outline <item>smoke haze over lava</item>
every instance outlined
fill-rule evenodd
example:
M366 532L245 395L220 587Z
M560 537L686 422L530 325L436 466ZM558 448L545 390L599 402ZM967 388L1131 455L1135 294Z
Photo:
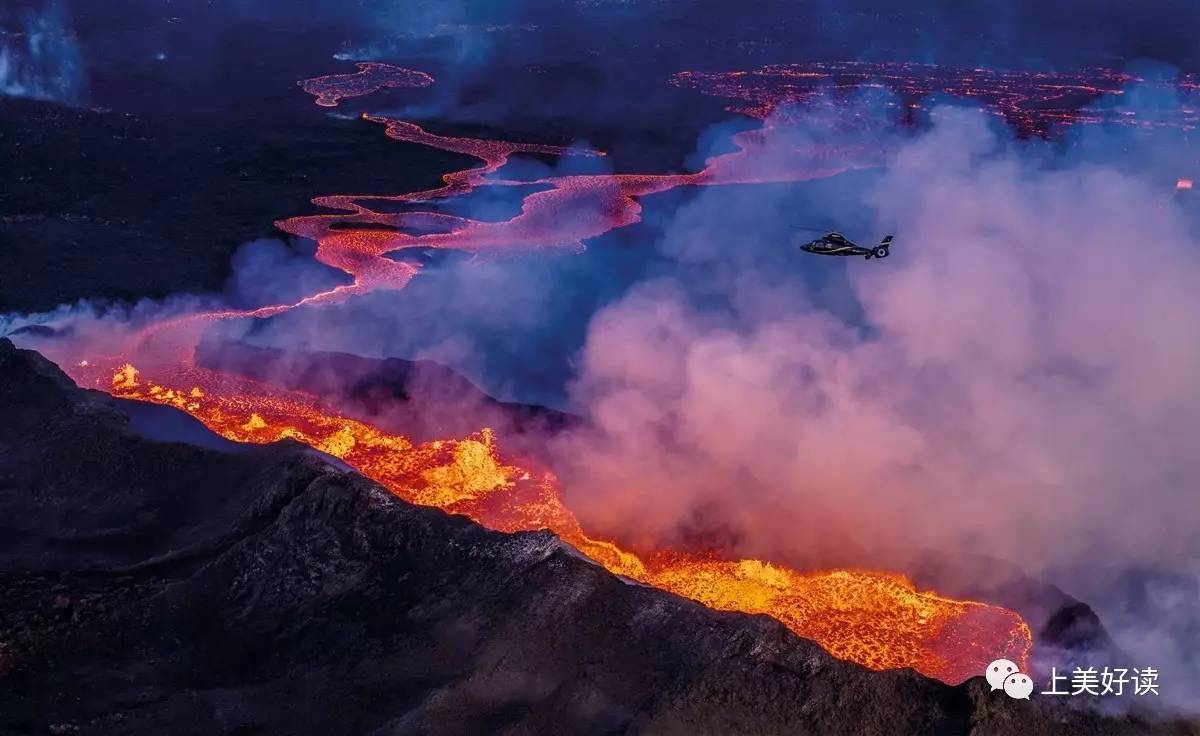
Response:
M1200 429L1200 349L1192 323L1200 308L1196 212L1172 184L1197 166L1190 140L1175 126L1144 140L1136 128L1070 129L1066 141L1022 140L983 111L934 106L930 126L894 130L895 106L878 108L887 92L868 92L823 110L754 108L766 125L748 130L744 121L712 129L701 147L706 167L618 176L544 157L592 153L584 146L501 143L379 116L365 120L397 140L480 157L485 164L445 176L446 187L399 197L332 195L318 202L344 211L281 220L285 232L320 240L315 267L280 245L259 243L242 250L230 288L235 299L187 297L106 313L91 307L32 318L9 318L10 327L51 324L70 346L45 340L47 354L73 358L72 374L101 381L77 361L126 343L188 325L178 343L186 350L213 321L254 316L250 337L273 345L378 354L435 321L447 322L454 339L418 347L520 396L521 381L480 357L470 330L436 307L395 310L424 277L420 264L389 257L398 246L463 251L483 262L452 266L443 300L486 313L498 334L514 319L557 328L571 321L581 339L562 402L587 423L548 439L566 505L589 534L636 550L691 549L774 561L805 571L841 567L908 572L927 554L1002 559L1092 600L1146 660L1178 684L1195 675L1186 613L1157 606L1152 620L1132 621L1111 581L1141 567L1194 580L1198 547L1193 487L1200 471L1190 443ZM655 241L651 263L584 274L612 288L579 313L545 315L546 301L523 292L554 286L538 266L488 259L552 245L564 261L624 226L633 228L660 197L678 207L646 217ZM830 264L803 259L789 244L792 224L829 220L832 213L857 240L897 232L893 257L883 263ZM532 183L544 188L509 199L520 211L492 219L410 209L478 188L503 189ZM222 426L237 439L268 442L288 420L254 413ZM232 415L229 406L210 407L173 393L169 401L220 425ZM145 384L121 378L106 389L143 399ZM256 274L286 275L294 289L268 289ZM340 458L350 452L324 437L301 437ZM536 332L516 356L536 363ZM337 104L339 97L310 84L321 105ZM840 127L836 116L852 114L860 125ZM456 444L478 454L479 439ZM487 465L487 453L463 462ZM379 445L405 445L389 435Z
M576 406L595 422L557 444L569 500L586 522L631 540L717 538L743 553L807 564L908 566L929 553L1005 559L1090 599L1122 625L1163 635L1150 655L1185 681L1196 642L1170 639L1187 631L1187 605L1167 604L1135 621L1120 616L1127 602L1113 581L1137 566L1194 576L1199 555L1194 493L1200 462L1189 448L1200 429L1200 349L1192 322L1200 307L1195 211L1171 189L1171 170L1136 167L1143 159L1135 138L1120 162L1097 162L1075 151L1115 153L1116 142L1080 141L1066 150L1037 143L1019 144L976 112L935 109L935 128L901 144L858 202L872 216L857 235L868 240L884 232L901 233L886 267L851 265L846 274L853 304L833 304L775 274L768 250L779 248L780 230L755 224L813 217L791 194L706 190L680 210L657 245L679 268L641 283L593 318L571 393Z

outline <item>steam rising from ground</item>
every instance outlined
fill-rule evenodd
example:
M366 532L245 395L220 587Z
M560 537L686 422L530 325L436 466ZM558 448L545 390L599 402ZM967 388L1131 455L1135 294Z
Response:
M27 97L73 104L80 102L83 92L83 79L78 45L72 33L66 28L61 7L56 3L51 3L41 12L27 11L21 15L19 24L11 29L0 26L0 96Z
M853 307L835 312L813 306L742 254L759 250L761 236L751 229L730 240L727 223L778 213L781 203L710 189L681 211L659 248L679 260L678 273L640 284L593 319L572 396L593 425L559 440L557 449L570 504L591 527L633 542L670 539L703 544L717 538L738 552L817 566L843 564L904 569L928 549L1005 558L1077 592L1111 596L1113 576L1134 566L1177 571L1200 557L1195 489L1200 473L1200 346L1194 321L1200 312L1200 251L1171 172L1138 170L1139 151L1103 166L1044 145L1015 145L973 111L942 109L933 130L901 146L864 202L881 226L863 238L898 233L889 261L847 263ZM1149 665L1172 666L1181 643L1134 652ZM839 265L813 258L811 269L839 269Z
M889 554L938 542L1004 556L1022 542L1081 556L1102 547L1176 554L1160 547L1162 528L1147 524L1060 539L1066 523L1091 531L1096 517L1170 521L1177 477L1196 478L1197 462L1186 449L1200 422L1200 351L1191 322L1200 301L1194 293L1200 261L1169 188L1088 164L1046 169L1004 148L979 115L949 111L934 131L901 149L870 197L880 219L901 234L892 261L852 264L850 282L862 312L861 325L819 310L797 311L795 295L763 288L766 276L728 252L734 243L706 241L706 232L720 233L731 199L719 190L707 192L683 211L663 245L683 262L730 259L737 268L714 282L708 269L683 269L681 275L642 284L593 322L574 396L597 421L597 430L566 457L613 456L624 462L599 462L576 480L607 488L599 515L619 514L612 495L628 496L638 511L619 523L623 529L675 527L684 510L733 497L737 506L763 493L823 530L821 544L840 550L891 545ZM781 508L766 503L767 512L747 511L774 532ZM1161 504L1129 504L1151 492ZM1044 512L1048 504L1070 514L1065 519ZM669 513L646 514L646 502ZM805 551L817 541L792 542Z

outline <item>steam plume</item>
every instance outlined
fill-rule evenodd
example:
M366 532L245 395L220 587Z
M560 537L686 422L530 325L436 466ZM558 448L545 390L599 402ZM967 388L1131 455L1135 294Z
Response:
M819 567L834 564L905 569L929 550L1010 560L1118 612L1126 606L1111 581L1133 568L1173 571L1190 587L1200 553L1194 489L1200 474L1200 458L1191 447L1200 432L1200 346L1193 321L1200 310L1200 261L1188 199L1177 196L1162 157L1101 135L1064 148L1013 142L974 111L940 109L933 130L901 145L860 204L879 224L862 238L897 232L891 260L844 264L849 303L837 304L776 275L779 230L765 225L730 234L730 225L769 222L795 207L794 195L708 190L679 212L658 248L678 262L672 273L639 284L592 320L571 396L592 424L557 441L569 501L589 526L636 543L719 543L740 553ZM1179 613L1151 607L1134 637L1140 643L1164 636L1172 644L1138 651L1186 682L1187 658L1173 653L1195 645L1162 632ZM839 264L813 259L806 267L841 273Z
M66 28L62 7L53 2L40 12L27 11L23 13L18 27L10 31L0 26L0 95L50 100L70 104L81 102L83 91L83 80L79 49L74 35Z

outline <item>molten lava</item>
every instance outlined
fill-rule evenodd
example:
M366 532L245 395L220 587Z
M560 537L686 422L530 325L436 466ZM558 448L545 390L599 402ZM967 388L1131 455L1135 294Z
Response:
M609 541L589 537L564 502L556 477L532 464L503 460L492 432L486 429L471 437L418 444L329 410L313 397L275 390L251 381L194 368L177 374L182 383L171 386L145 381L134 366L126 364L115 369L107 389L116 396L171 405L189 412L222 436L240 442L265 443L294 438L342 460L407 501L465 515L486 527L507 532L548 529L585 555L616 574L690 598L715 609L772 615L799 635L814 640L833 655L875 669L908 668L953 684L978 675L990 660L1003 656L1024 666L1031 644L1030 630L1017 614L1002 608L920 592L902 575L842 569L808 574L759 560L726 560L704 555L664 552L645 560Z
M433 78L422 72L377 62L363 62L355 64L360 69L357 73L324 76L301 81L297 84L306 92L316 97L315 104L326 107L336 107L341 99L365 95L386 88L413 87L424 87L433 84Z
M291 218L277 223L282 230L317 241L316 259L353 276L353 283L288 304L190 314L152 324L111 355L56 354L47 350L81 385L97 386L119 397L166 404L187 412L227 439L260 444L292 438L339 458L405 500L466 515L483 525L504 532L546 529L613 573L690 598L716 609L768 614L834 655L876 669L908 667L953 684L982 672L987 663L1002 656L1025 666L1031 644L1030 629L1018 615L1004 608L919 591L901 575L851 570L802 572L764 561L658 550L644 559L609 540L590 537L564 501L557 478L534 463L504 456L493 433L485 428L472 437L418 443L331 410L317 397L197 366L193 357L202 329L218 320L273 316L302 305L316 306L380 288L402 289L419 270L419 265L385 257L404 248L448 248L478 254L548 247L582 248L582 241L639 220L638 197L678 187L809 179L876 163L880 151L830 150L809 141L802 150L778 144L770 124L732 137L737 150L711 158L699 172L666 175L612 174L552 176L532 182L513 182L495 176L514 153L602 156L591 150L437 135L410 122L366 115L394 139L476 156L482 165L445 175L438 189L390 196L331 195L313 202L343 213ZM376 212L367 205L374 201L414 203L464 194L480 186L544 185L524 199L521 214L502 222L486 222L428 211ZM300 82L323 106L384 87L424 86L433 80L421 73L380 64L359 64L360 72Z
M1057 126L1072 124L1105 124L1194 130L1200 123L1200 117L1193 106L1184 106L1144 118L1134 111L1088 108L1090 104L1105 96L1121 95L1129 83L1162 85L1126 73L1102 68L1089 68L1077 72L1005 71L902 62L810 62L764 66L755 70L717 73L681 72L671 79L674 85L737 101L729 110L761 119L778 114L789 115L791 109L808 111L819 105L836 111L841 98L865 89L882 88L893 94L884 104L910 114L932 97L941 96L971 100L1001 118L1023 135L1045 135ZM1193 99L1200 87L1194 75L1185 74L1175 79L1173 93Z

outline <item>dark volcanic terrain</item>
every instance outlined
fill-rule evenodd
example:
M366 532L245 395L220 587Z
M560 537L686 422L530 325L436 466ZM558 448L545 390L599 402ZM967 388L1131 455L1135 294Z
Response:
M442 172L473 164L473 159L418 146L401 146L386 138L379 127L311 112L308 97L297 90L290 102L305 113L296 123L263 130L244 118L217 123L66 108L43 102L0 98L0 162L4 162L6 186L0 192L0 312L40 312L82 298L133 300L220 289L230 274L230 258L238 247L259 237L279 237L272 218L312 212L311 197L336 192L393 193L401 171L405 187L437 186Z
M406 504L330 459L295 444L209 449L148 438L129 417L129 405L99 393L77 389L53 364L4 340L0 342L0 707L0 733L82 733L162 734L641 733L672 734L1095 734L1198 733L1183 724L1153 725L1132 718L1108 719L1066 709L1062 700L1012 701L989 691L980 678L951 688L908 671L875 672L834 659L769 618L715 612L666 593L625 582L589 562L548 533L499 534L433 509Z

